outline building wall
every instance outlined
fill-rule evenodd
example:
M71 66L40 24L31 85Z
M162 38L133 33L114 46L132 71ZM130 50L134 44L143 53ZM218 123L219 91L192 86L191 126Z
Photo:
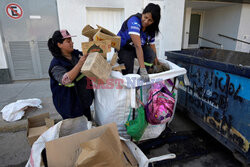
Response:
M243 4L242 6L240 22L238 34L238 36L237 38L239 39L250 43L250 23L249 19L250 13L250 4ZM250 53L250 45L241 42L237 42L236 45L236 51L238 51Z
M58 12L60 29L64 28L68 29L71 34L78 35L73 40L75 48L81 50L81 42L88 40L81 35L82 28L86 25L86 12L87 8L110 8L123 9L124 13L122 22L129 17L129 16L138 12L142 12L143 8L150 2L158 4L161 6L161 15L160 30L161 32L157 38L156 45L157 43L158 57L164 57L164 52L172 50L180 50L182 43L182 37L184 14L184 10L185 0L174 0L176 1L168 0L157 1L153 0L140 0L136 1L132 0L121 0L117 1L113 0L105 0L101 1L97 0L75 0L73 4L71 1L63 0L57 0ZM121 25L115 25L117 26L121 27ZM113 33L118 33L117 31Z
M166 0L165 3L166 7L165 8L165 18L163 18L164 24L163 22L164 28L162 31L165 37L163 41L164 42L164 46L162 48L166 51L181 50L182 42L182 38L184 19L184 14L185 4L185 0Z
M189 38L189 34L188 33L190 28L190 24L191 16L192 8L188 7L185 9L185 18L184 25L183 36L182 47L183 49L187 49L188 47Z
M1 33L0 34L0 69L7 69L6 57L5 54L3 44Z
M113 0L102 0L104 1L96 0L74 0L74 4L72 1L64 0L57 0L58 11L59 19L59 25L61 29L66 28L64 29L68 29L71 34L77 35L77 37L73 38L74 46L77 49L82 50L81 47L81 42L86 42L87 39L81 35L82 30L86 23L87 18L86 17L86 9L89 8L111 8L124 9L124 19L125 19L131 15L142 11L143 5L143 1L141 0L137 1L131 0L121 0L117 1ZM96 28L95 25L90 25L95 28ZM122 25L116 25L120 27ZM113 33L117 33L119 32L115 32Z
M202 37L206 38L215 42L223 44L223 48L227 50L235 50L236 46L236 42L232 40L222 37L218 36L218 34L221 34L229 36L236 38L238 37L239 23L240 25L241 10L242 6L241 4L237 4L232 6L227 7L215 8L216 9L205 10L204 14L204 18L203 29ZM219 46L202 40L201 42L201 46L217 48L221 48Z

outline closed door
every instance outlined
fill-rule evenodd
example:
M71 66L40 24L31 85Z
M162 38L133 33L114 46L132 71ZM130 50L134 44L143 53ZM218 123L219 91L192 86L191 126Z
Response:
M124 10L119 8L96 8L88 7L86 11L86 23L94 27L95 28L97 28L96 24L101 26L116 34L118 33L120 29L124 19ZM111 58L114 52L114 49L111 49L113 50L109 53L108 54L108 59Z
M37 0L17 1L9 1L5 0L0 2L1 7L1 11L5 11L0 13L1 27L2 33L4 40L4 44L7 54L8 66L10 70L12 79L15 80L33 79L46 78L48 77L48 67L52 58L52 57L48 50L47 43L48 39L54 31L59 28L56 3L56 0L45 0L41 1Z
M201 14L191 14L190 26L189 35L189 47L191 47L198 48L199 46L199 40L200 30Z

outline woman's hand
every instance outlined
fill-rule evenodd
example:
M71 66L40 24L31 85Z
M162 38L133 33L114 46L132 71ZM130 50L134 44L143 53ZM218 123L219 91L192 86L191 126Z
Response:
M79 60L78 63L82 66L86 60L88 55L86 54L82 56L81 55Z

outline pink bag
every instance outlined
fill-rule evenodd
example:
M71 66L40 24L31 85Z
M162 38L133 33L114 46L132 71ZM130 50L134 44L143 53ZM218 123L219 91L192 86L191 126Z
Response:
M175 101L172 94L168 89L164 83L165 82L157 82L159 83L154 83L149 91L148 103L147 104L145 107L147 120L150 124L154 125L166 123L170 120L173 115L173 112ZM170 83L172 83L171 79L169 82Z

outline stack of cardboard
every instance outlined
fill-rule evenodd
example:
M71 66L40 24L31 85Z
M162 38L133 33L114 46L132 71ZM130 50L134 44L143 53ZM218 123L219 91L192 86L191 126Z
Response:
M83 35L87 37L91 40L97 41L110 40L111 40L111 47L115 48L116 50L120 50L120 46L121 38L108 30L98 25L96 26L99 28L95 29L89 25L88 25L84 27L82 31L82 35Z
M33 144L38 138L41 134L54 125L54 120L50 119L49 117L49 113L45 113L35 116L31 117L27 119L28 123L27 128L27 138L29 142L30 145L34 145Z
M117 59L117 53L114 55L112 60L110 64L106 61L107 56L106 58L107 53L111 51L111 47L116 48L114 49L118 50L120 49L120 45L121 37L117 36L108 30L98 25L98 29L95 29L89 25L88 25L84 27L81 34L89 38L90 42L83 42L82 44L82 48L83 54L89 54L83 66L82 67L81 72L93 81L97 83L98 84L102 83L106 83L106 82L110 75L112 68L115 64ZM123 66L116 66L118 67L113 67L113 70L121 71L125 67Z

